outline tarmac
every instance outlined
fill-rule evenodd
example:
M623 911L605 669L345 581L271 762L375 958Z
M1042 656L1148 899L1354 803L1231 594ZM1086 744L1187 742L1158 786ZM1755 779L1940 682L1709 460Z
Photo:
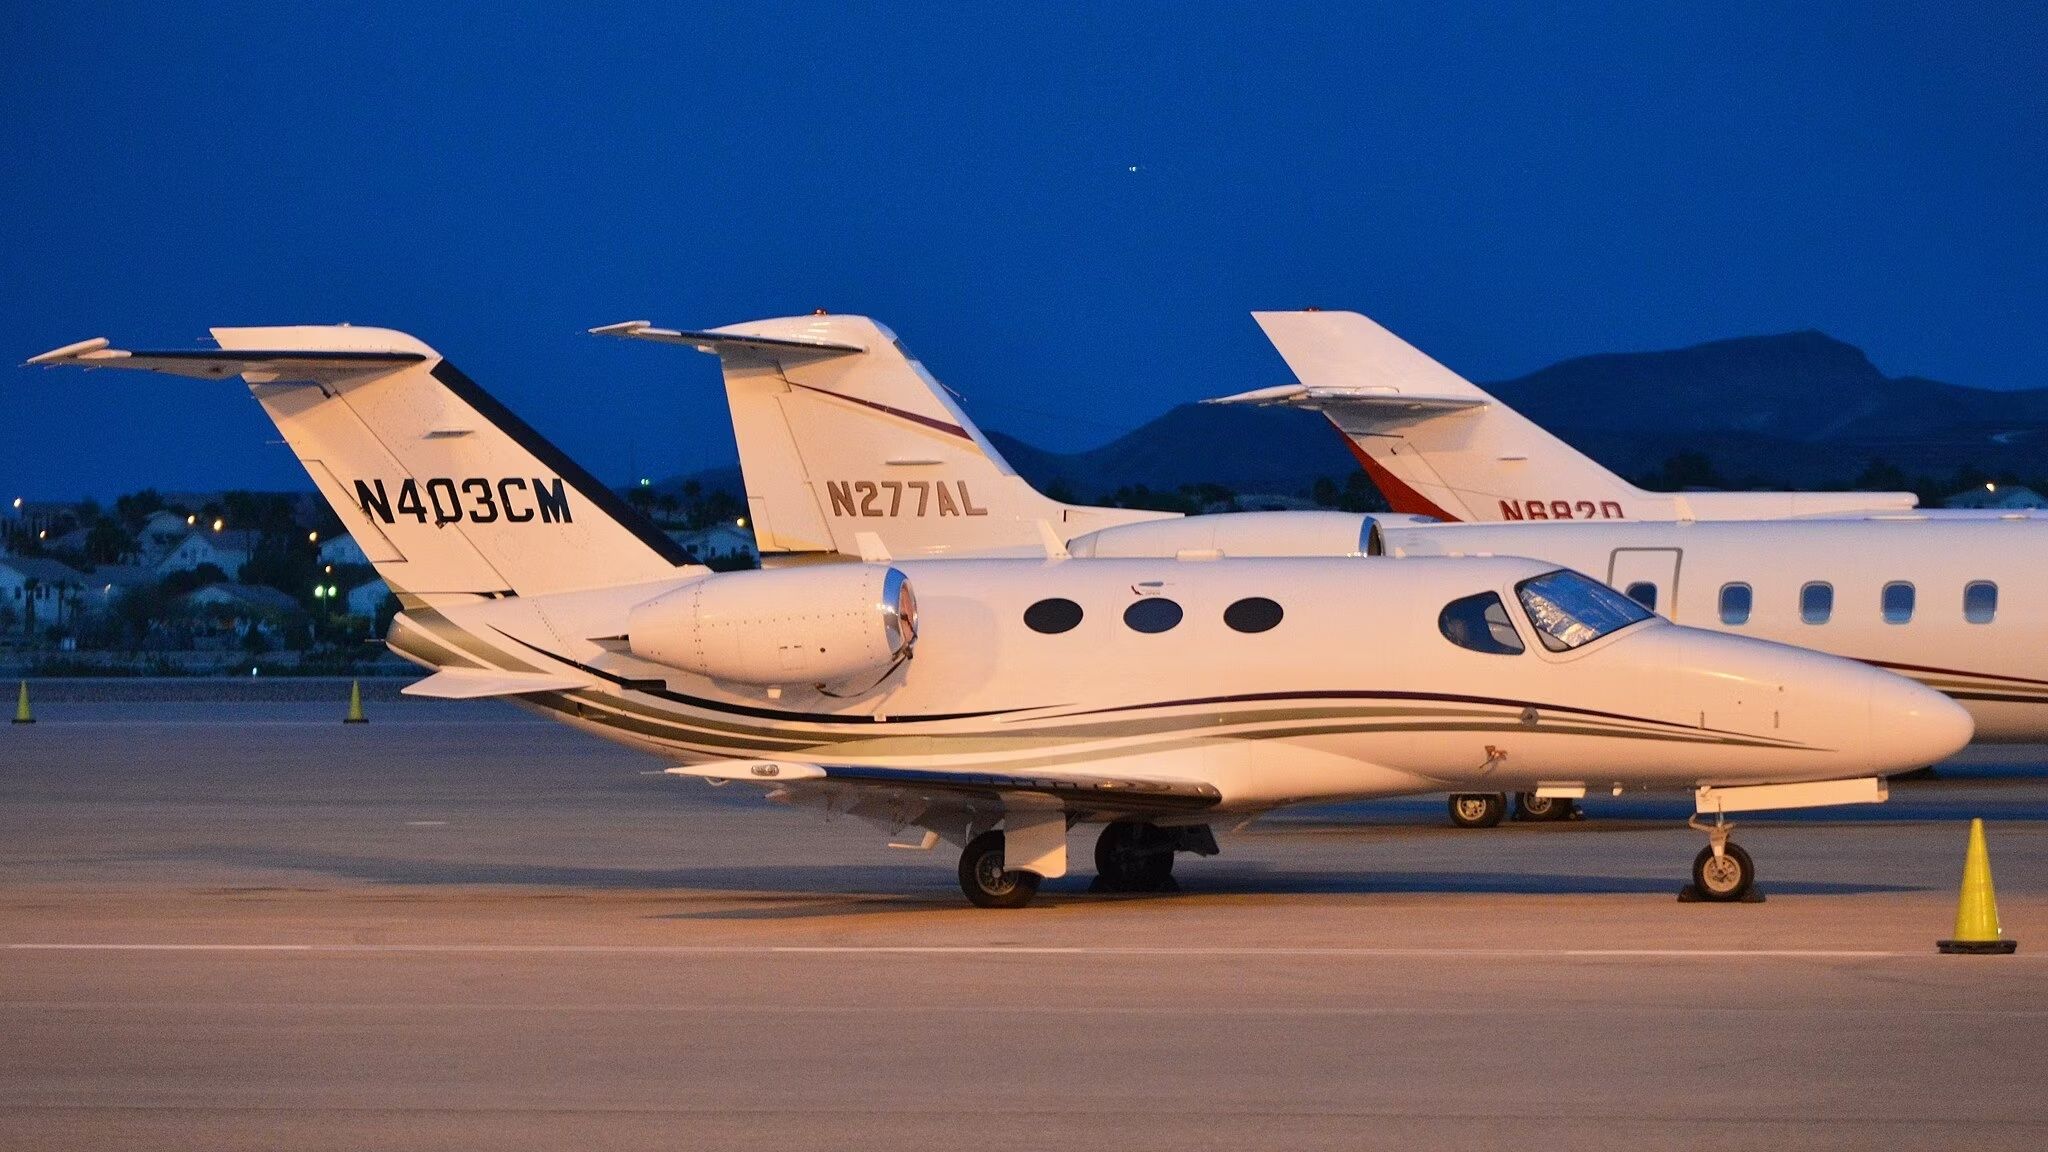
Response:
M955 853L889 850L879 829L767 805L756 790L661 777L656 761L499 704L378 703L367 726L345 728L333 703L75 702L42 706L37 725L0 728L0 1148L1041 1148L2048 1147L2048 748L1974 748L1928 781L1896 782L1888 805L1746 820L1734 837L1755 855L1767 902L1723 907L1674 900L1703 837L1684 828L1684 797L1592 799L1585 823L1453 830L1438 798L1281 813L1220 835L1223 856L1180 861L1178 896L1090 896L1084 866L1017 912L968 908L954 884ZM1984 816L2011 957L1944 957L1970 816ZM1072 840L1081 866L1092 828Z

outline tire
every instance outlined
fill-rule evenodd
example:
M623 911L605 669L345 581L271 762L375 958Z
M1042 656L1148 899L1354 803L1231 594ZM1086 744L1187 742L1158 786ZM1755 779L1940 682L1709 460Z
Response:
M1030 903L1039 888L1041 877L1035 873L1002 869L1005 838L1000 831L989 831L975 837L962 852L958 874L961 888L971 903L982 908L1020 908Z
M1467 793L1450 795L1448 806L1451 823L1459 828L1492 828L1500 823L1506 811L1506 799L1503 793Z
M1710 846L1701 850L1693 864L1693 886L1695 894L1702 900L1717 902L1736 902L1748 896L1755 882L1755 869L1752 859L1746 851L1732 841L1725 844L1723 856L1717 861Z
M1520 792L1515 794L1515 809L1516 819L1528 822L1561 822L1571 820L1575 814L1576 805L1571 799L1560 797L1541 797L1532 792Z
M1170 884L1175 857L1169 833L1152 825L1134 821L1115 821L1105 826L1096 843L1094 858L1099 882L1103 888L1113 891L1156 891Z

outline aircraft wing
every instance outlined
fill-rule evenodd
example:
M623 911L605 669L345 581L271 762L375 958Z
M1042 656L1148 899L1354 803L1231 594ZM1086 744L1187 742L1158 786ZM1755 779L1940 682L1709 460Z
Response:
M246 374L256 383L326 378L389 371L428 360L424 353L406 350L165 350L127 350L112 348L108 339L101 337L75 343L29 358L27 365L147 370L197 378L217 379Z
M474 699L517 695L539 692L564 691L590 687L599 682L591 677L520 672L490 669L445 668L401 689L403 695L440 699Z
M1070 771L1016 773L897 768L766 760L735 760L669 768L667 773L723 784L737 780L773 787L769 799L820 808L828 815L847 814L882 826L899 835L912 826L925 830L914 841L893 840L892 846L929 850L941 837L964 846L978 833L1002 823L1008 864L1049 878L1066 874L1067 832L1073 818L1106 820L1136 815L1154 817L1201 812L1220 803L1222 794L1214 785L1194 780L1153 777L1126 777Z
M731 760L668 768L667 774L703 778L719 784L736 780L765 785L832 785L930 800L977 797L1000 799L1027 796L1055 802L1072 811L1158 814L1201 811L1219 804L1222 795L1214 785L1194 780L1152 777L1130 777L1067 771L1018 773L957 771L762 760Z

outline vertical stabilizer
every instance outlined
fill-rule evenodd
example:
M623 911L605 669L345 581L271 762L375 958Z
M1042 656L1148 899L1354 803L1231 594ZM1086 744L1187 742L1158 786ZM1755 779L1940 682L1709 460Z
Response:
M871 534L894 556L1036 554L1042 550L1041 521L1065 537L1168 514L1070 505L1048 499L1017 474L961 410L951 394L903 349L890 329L864 316L815 315L757 321L698 332L670 330L635 321L591 330L599 334L690 346L719 355L758 547L765 553L862 553L859 537Z
M1215 403L1281 404L1321 411L1346 437L1360 463L1396 511L1459 521L1759 519L1898 511L1915 505L1911 493L1745 492L1662 494L1638 488L1364 316L1351 311L1254 312L1254 316L1300 383L1222 398Z
M142 369L207 379L241 375L372 564L394 589L417 595L451 593L531 595L668 578L687 560L682 548L425 344L403 333L377 328L306 326L213 329L218 351L123 351L93 340L37 357L32 363Z

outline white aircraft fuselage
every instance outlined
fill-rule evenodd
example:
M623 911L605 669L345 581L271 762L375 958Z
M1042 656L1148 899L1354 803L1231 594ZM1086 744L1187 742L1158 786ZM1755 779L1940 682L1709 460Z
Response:
M1121 883L1150 883L1177 851L1215 852L1209 817L1340 798L1523 787L1698 787L1702 811L1883 799L1882 777L1943 758L1969 741L1971 719L1944 696L1862 663L1669 624L1592 579L1529 559L1244 558L1104 559L945 559L716 573L687 562L671 540L421 342L374 327L215 329L221 350L123 351L93 339L42 355L34 363L141 369L211 379L240 374L404 606L387 642L434 674L406 691L422 696L506 698L681 762L672 772L765 785L783 798L963 843L962 888L975 903L1013 907L1066 867L1066 833L1074 821L1108 822L1096 861ZM1695 883L1718 899L1740 898L1754 873L1721 827L1695 862Z

